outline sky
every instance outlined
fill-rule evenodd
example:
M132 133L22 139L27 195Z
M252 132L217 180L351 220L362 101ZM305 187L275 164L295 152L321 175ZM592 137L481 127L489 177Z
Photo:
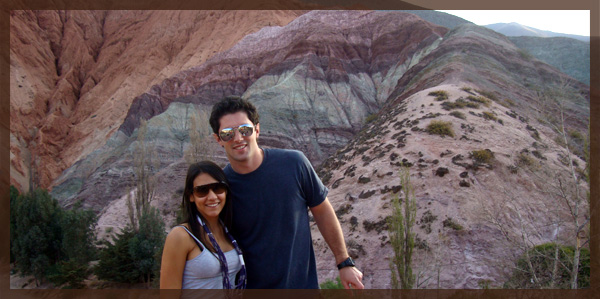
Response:
M515 22L532 28L560 33L572 34L586 36L590 35L590 10L439 10L439 11L455 15L469 21L481 26L498 23L508 23Z

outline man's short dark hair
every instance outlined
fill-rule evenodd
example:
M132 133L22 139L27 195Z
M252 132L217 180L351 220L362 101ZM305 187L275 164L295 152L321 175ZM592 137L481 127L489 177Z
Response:
M217 134L220 126L219 122L221 117L225 115L230 114L236 113L241 111L246 112L248 118L252 123L253 125L257 125L259 122L259 116L258 112L256 108L253 104L246 100L238 96L227 96L221 100L213 106L209 121L214 134Z

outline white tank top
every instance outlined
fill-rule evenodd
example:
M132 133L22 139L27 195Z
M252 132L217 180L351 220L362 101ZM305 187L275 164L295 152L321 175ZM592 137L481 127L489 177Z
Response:
M184 228L188 233L199 245L202 250L200 254L194 258L186 262L183 274L182 285L182 289L223 289L223 281L220 263L217 257L205 247L203 243L198 239L184 226L179 226ZM240 261L237 254L236 250L233 249L224 253L228 265L229 277L231 284L235 285L235 278L241 267Z

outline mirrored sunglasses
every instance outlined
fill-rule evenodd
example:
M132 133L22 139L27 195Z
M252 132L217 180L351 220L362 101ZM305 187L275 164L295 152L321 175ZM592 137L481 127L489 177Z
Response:
M253 134L254 128L251 124L244 124L237 127L227 128L223 129L219 132L219 136L221 140L226 142L229 141L234 138L235 134L235 130L239 131L240 134L245 137L251 136Z
M218 182L209 184L197 186L196 185L193 189L193 194L197 197L206 197L211 189L215 194L221 194L227 191L228 187L224 182Z

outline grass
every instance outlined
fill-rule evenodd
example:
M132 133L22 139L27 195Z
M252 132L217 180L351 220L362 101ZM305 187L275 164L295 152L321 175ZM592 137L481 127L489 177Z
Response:
M472 158L478 163L484 163L489 164L492 160L494 157L493 153L488 149L483 149L485 150L480 150L472 151L471 154Z
M447 99L448 99L448 94L446 91L442 90L436 90L438 91L433 91L428 94L428 95L433 96L435 96L437 101L443 101Z
M459 231L463 229L463 226L453 221L451 217L450 217L443 221L443 227L449 227L455 230Z
M452 111L452 112L448 114L457 118L465 120L466 118L466 117L462 112L458 111Z
M461 109L466 107L471 108L479 108L479 104L474 102L463 100L465 99L460 98L454 102L445 102L441 104L442 108L446 110Z
M452 123L450 122L445 121L433 120L427 125L426 130L429 134L438 135L443 136L441 137L448 136L453 137L455 136L454 132L452 128Z
M483 114L483 118L488 120L492 120L496 121L497 119L497 118L492 112L488 111L484 111Z
M475 96L469 95L468 97L467 95L467 100L478 103L482 104L487 107L489 107L491 103L491 101L481 96Z

